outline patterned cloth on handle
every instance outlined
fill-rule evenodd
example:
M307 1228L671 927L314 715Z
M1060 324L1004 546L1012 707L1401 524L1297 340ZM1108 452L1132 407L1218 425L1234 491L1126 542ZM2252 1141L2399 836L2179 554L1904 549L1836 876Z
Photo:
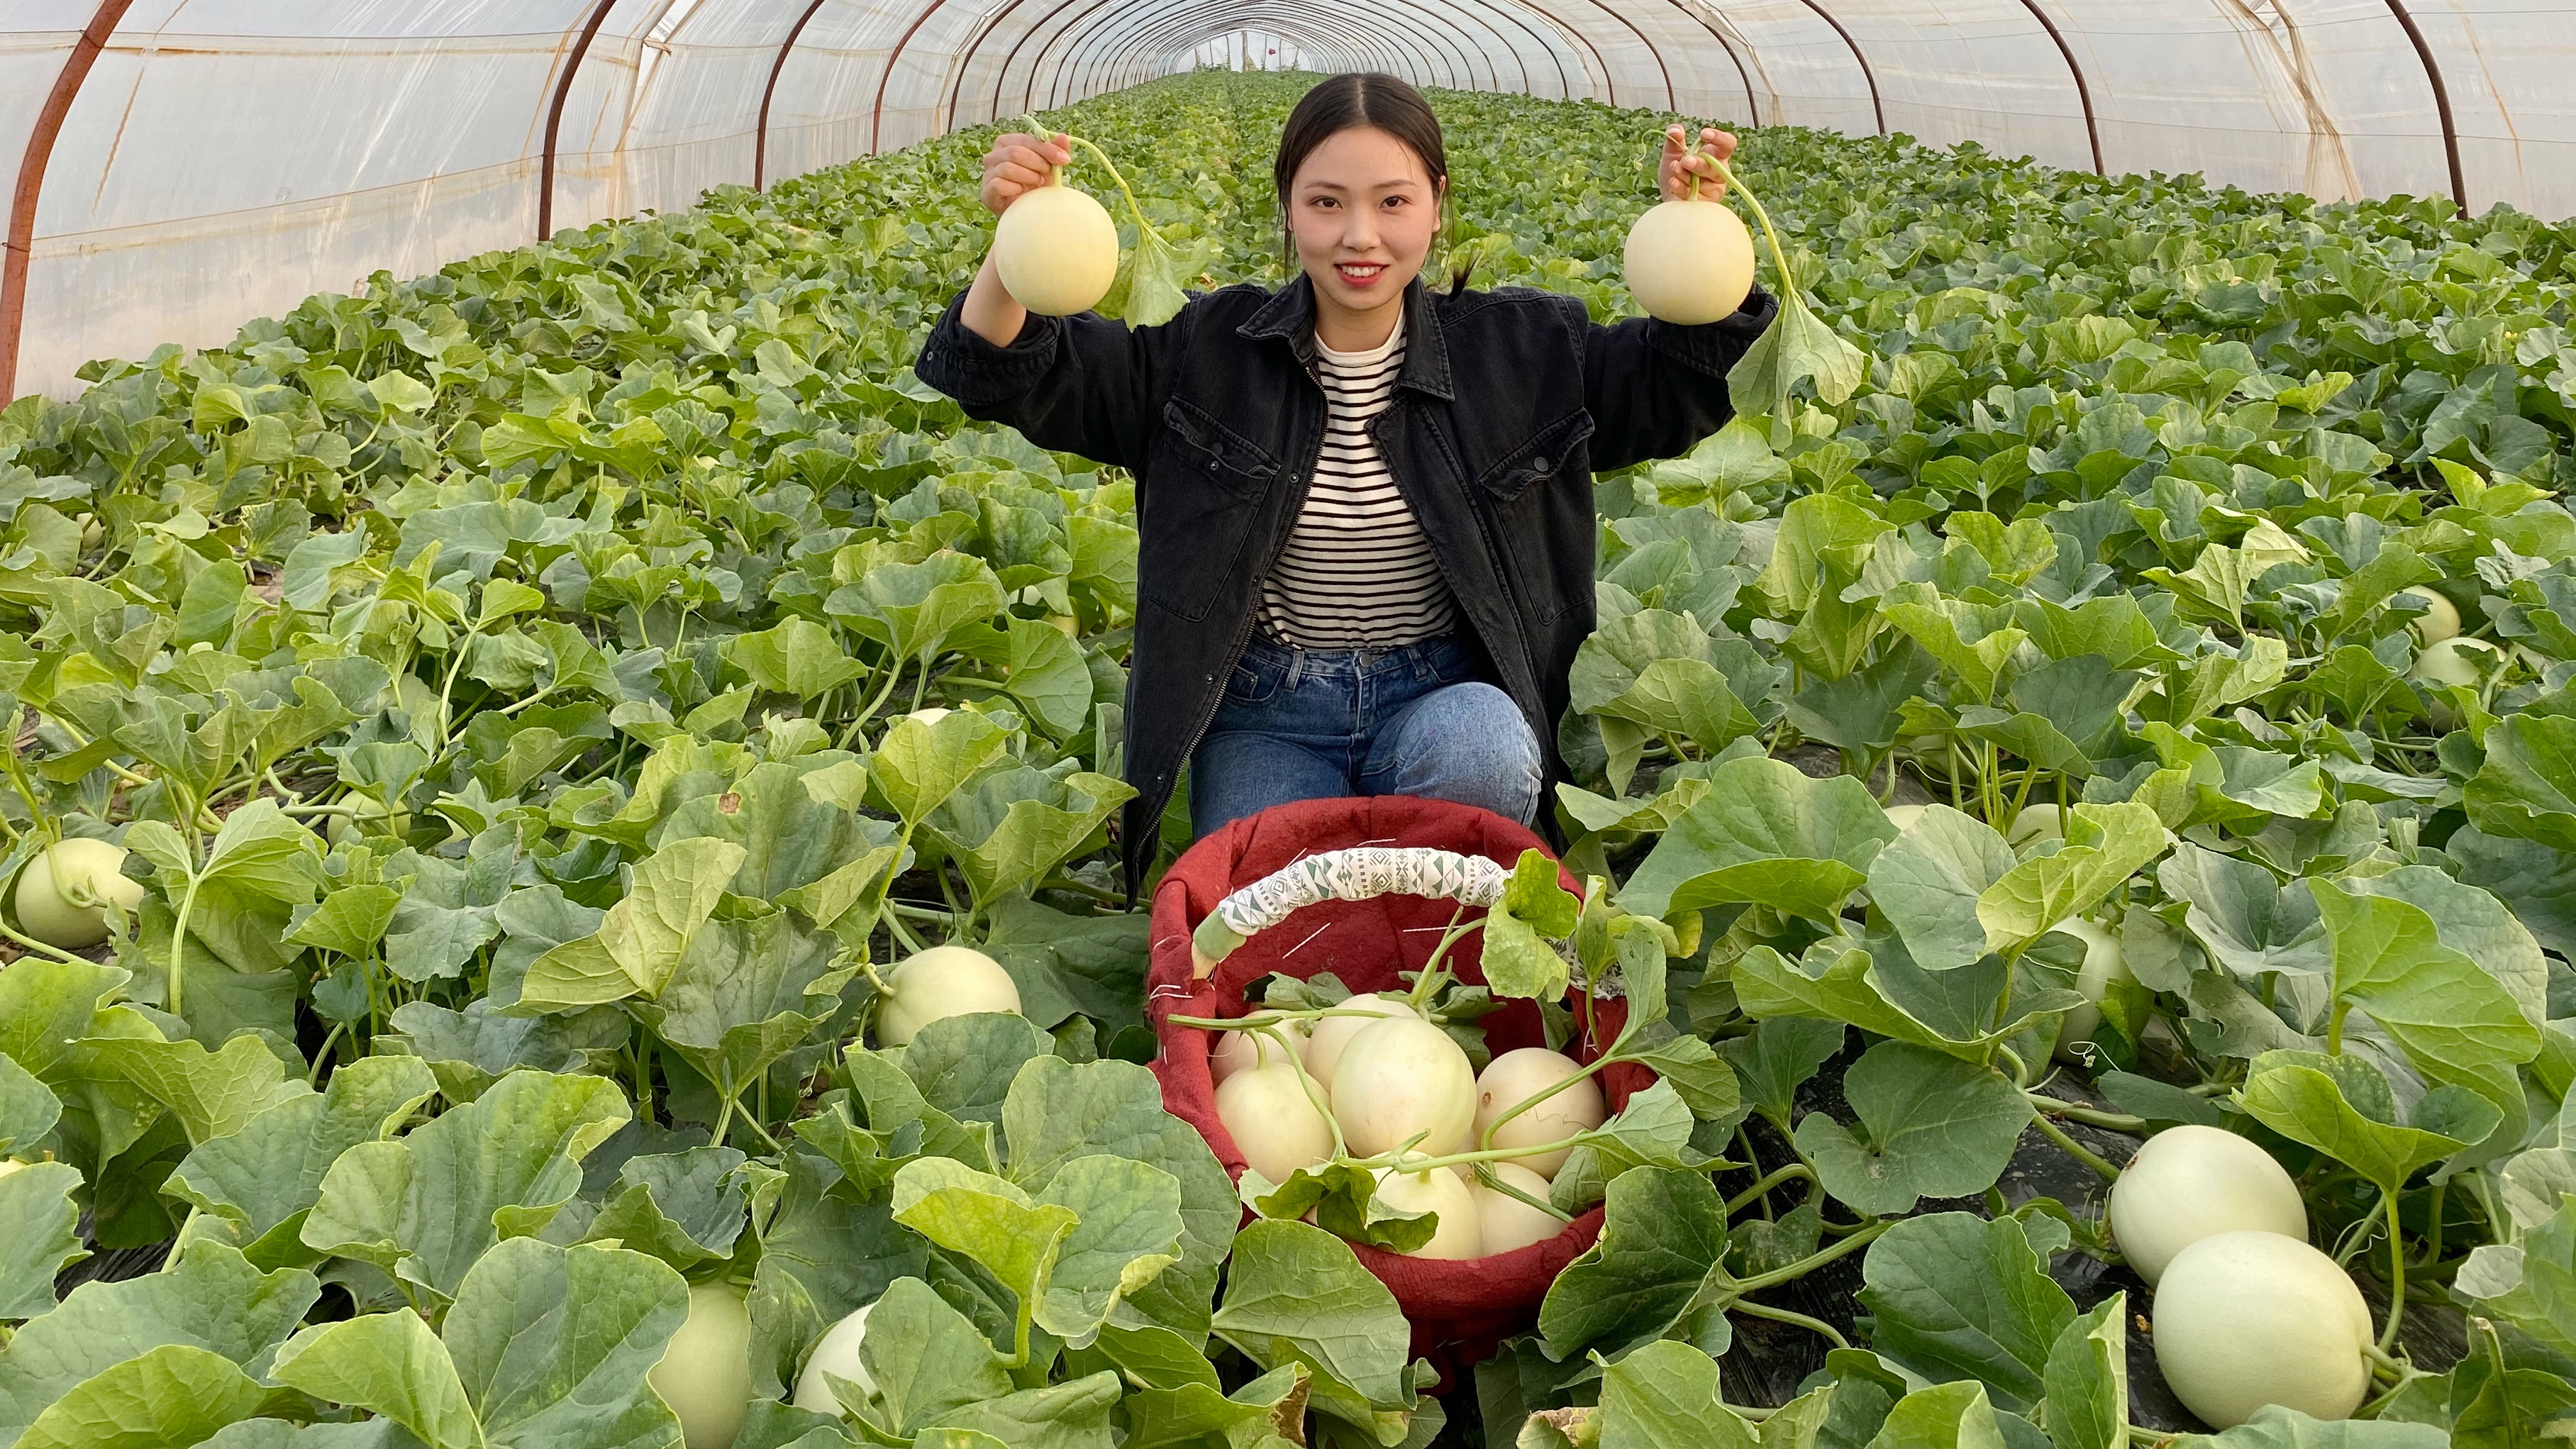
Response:
M1502 899L1511 870L1492 859L1425 847L1362 846L1324 852L1304 858L1226 896L1193 933L1194 963L1202 977L1255 933L1278 924L1297 910L1330 899L1360 901L1394 893L1452 900L1485 909Z

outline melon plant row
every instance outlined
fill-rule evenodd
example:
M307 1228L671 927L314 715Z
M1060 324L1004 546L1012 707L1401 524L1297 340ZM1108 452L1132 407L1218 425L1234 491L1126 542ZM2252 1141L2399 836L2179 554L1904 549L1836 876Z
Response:
M1580 898L1540 868L1489 919L1484 996L1452 983L1409 1002L1444 1073L1482 1071L1473 1019L1504 995L1631 1004L1619 1050L1662 1077L1614 1115L1567 1097L1552 1170L1485 1117L1459 1128L1513 1166L1459 1184L1519 1224L1606 1209L1602 1240L1555 1278L1535 1328L1444 1386L1345 1237L1419 1249L1462 1195L1340 1171L1333 1214L1256 1176L1240 1191L1144 1070L1144 918L1124 910L1109 861L1135 573L1134 480L969 424L906 365L992 234L972 195L984 131L306 304L217 350L95 365L83 395L0 410L0 879L0 1445L1176 1447L2114 1445L2219 1429L2225 1445L2523 1443L2575 1410L2576 789L2575 230L2407 200L2341 206L1776 128L1747 131L1740 157L1819 323L1738 384L1745 416L1687 456L1601 480L1599 628L1576 664L1559 813ZM1569 291L1605 320L1631 310L1621 264L1665 115L1451 93L1457 251L1492 283ZM1184 77L1051 116L1116 158L1138 197L1107 308L1155 316L1182 286L1279 277L1266 172L1294 78ZM1306 1024L1354 1018L1331 982L1271 983L1271 1035L1231 1049L1315 1116L1291 1181L1351 1164L1358 1107L1309 1094ZM1569 1075L1545 1061L1486 1091L1526 1099ZM1067 180L1123 204L1086 152Z

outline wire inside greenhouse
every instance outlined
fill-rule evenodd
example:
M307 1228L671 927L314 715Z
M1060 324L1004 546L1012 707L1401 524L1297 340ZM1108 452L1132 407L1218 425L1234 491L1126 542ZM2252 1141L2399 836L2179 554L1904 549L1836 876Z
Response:
M2457 0L1414 0L1373 8L1284 0L12 0L0 25L0 809L0 1449L2433 1449L2576 1437L2576 55L2576 6Z

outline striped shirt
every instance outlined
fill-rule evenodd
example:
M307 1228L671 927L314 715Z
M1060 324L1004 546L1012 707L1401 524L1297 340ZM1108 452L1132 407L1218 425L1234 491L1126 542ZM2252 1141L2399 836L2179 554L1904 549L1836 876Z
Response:
M1272 639L1299 649L1392 648L1450 632L1457 623L1455 600L1413 513L1398 490L1366 427L1392 400L1405 355L1401 323L1383 345L1363 352L1337 352L1318 344L1319 370L1328 405L1325 434L1308 492L1284 550L1262 584L1261 627Z

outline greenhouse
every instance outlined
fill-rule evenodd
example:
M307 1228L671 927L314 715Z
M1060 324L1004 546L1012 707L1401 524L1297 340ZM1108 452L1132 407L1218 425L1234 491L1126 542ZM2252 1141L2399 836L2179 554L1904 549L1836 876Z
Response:
M0 947L0 1449L2430 1449L2576 1438L2576 7L2551 0L1414 0L8 0L0 21Z

